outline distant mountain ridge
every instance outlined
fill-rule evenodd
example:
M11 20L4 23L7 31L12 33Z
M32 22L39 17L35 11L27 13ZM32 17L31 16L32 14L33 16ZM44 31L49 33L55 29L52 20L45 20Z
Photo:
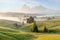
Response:
M2 16L11 17L18 17L23 15L26 16L60 16L60 13L54 14L50 13L52 14L48 14L46 13L44 14L40 13L42 14L38 13L33 13L35 14L31 13L23 13L13 12L10 12L6 13L0 13L0 16L4 17Z

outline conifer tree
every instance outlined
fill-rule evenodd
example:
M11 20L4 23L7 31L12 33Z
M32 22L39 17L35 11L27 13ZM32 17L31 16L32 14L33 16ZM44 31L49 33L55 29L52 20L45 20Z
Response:
M48 30L45 25L44 30L44 32L48 32Z
M33 27L33 32L38 32L38 28L36 24L36 22L34 22Z

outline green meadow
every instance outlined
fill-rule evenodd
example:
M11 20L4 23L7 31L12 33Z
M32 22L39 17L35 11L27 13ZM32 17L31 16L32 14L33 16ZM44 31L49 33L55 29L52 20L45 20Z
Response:
M0 23L0 40L60 40L60 20L56 19L56 20L42 21L37 21L36 23L38 27L39 32L32 32L33 28L33 23L28 24L24 24L24 25L18 22L13 21L3 20L1 18ZM44 28L45 27L50 31L46 33L43 32ZM18 25L19 26L16 26L16 22Z

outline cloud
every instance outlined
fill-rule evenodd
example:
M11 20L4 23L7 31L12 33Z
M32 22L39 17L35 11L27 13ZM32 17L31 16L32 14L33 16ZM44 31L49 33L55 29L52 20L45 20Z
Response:
M31 8L27 5L25 4L21 7L20 12L26 13L29 13L31 10Z
M40 5L41 6L37 6L33 7L31 12L40 13L49 11L47 9L47 8L44 7Z
M26 2L24 1L25 4L20 8L18 8L15 10L7 10L8 12L11 11L17 12L28 13L57 13L58 11L51 9L46 8L41 5L39 4L41 3L36 2L39 0L26 0ZM0 0L0 3L16 3L18 1L22 1L20 0ZM60 0L46 0L51 2L53 1L56 2L59 2ZM29 6L31 6L34 5L32 8ZM30 5L31 3L33 5ZM26 6L26 4L27 4L27 5ZM2 11L3 11L3 10L2 9ZM5 11L5 10L4 9L4 11Z
M15 2L19 0L0 0L0 3L17 3Z
M36 0L25 0L25 3L29 5L30 3L30 6L33 6L41 4Z
M59 2L60 0L47 0L50 1L54 1ZM28 0L31 1L40 1L38 0Z
M32 7L31 9L31 7L27 5L23 5L22 8L17 9L16 11L23 13L41 13L42 14L47 13L51 14L49 13L56 13L59 12L51 9L46 8L41 5Z
M48 0L46 1L55 2L60 2L60 0Z
M60 13L60 11L59 10L55 10L46 8L41 5L35 6L31 8L29 5L23 4L25 5L23 5L19 8L18 8L15 10L0 10L2 12L14 12L27 13L34 13L47 14L55 14Z

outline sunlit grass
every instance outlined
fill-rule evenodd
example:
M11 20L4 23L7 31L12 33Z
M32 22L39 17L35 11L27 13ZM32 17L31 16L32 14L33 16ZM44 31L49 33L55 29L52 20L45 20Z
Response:
M37 39L38 40L60 40L60 35L58 34L41 34L43 35L39 35Z
M14 29L1 27L0 30L0 40L34 40L35 36L31 34L29 34L25 32L17 30Z
M19 26L20 28L19 29L15 29L15 27L14 23L18 23L18 22L8 21L4 20L0 20L0 40L9 40L7 39L12 40L60 40L60 20L56 20L48 21L37 21L36 23L38 27L39 31L43 31L45 26L46 26L49 31L51 31L51 33L37 32L39 33L32 32L33 27L33 23L23 25L21 26L23 27ZM21 23L19 23L19 24L20 24Z

